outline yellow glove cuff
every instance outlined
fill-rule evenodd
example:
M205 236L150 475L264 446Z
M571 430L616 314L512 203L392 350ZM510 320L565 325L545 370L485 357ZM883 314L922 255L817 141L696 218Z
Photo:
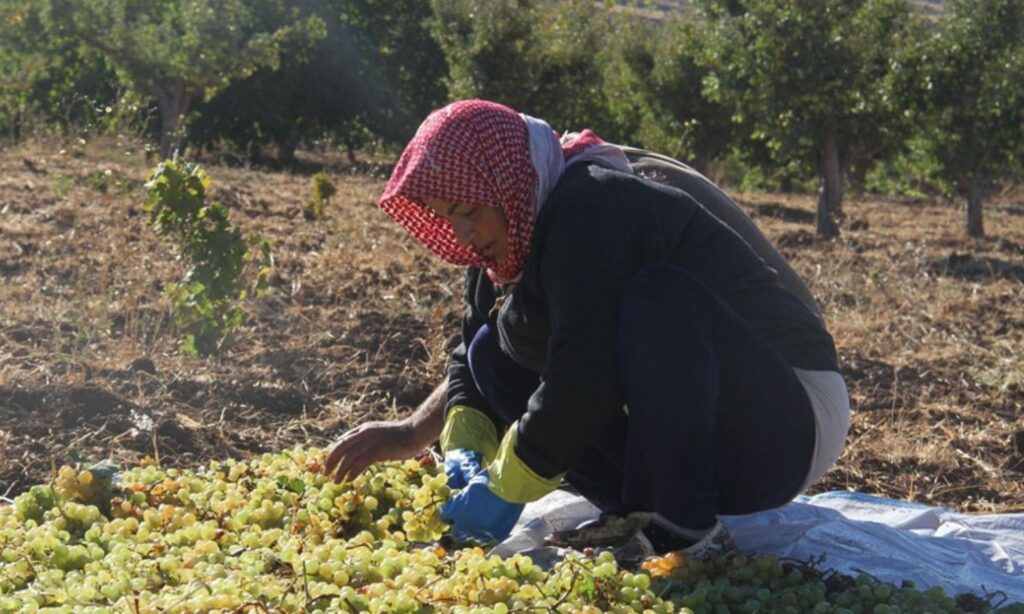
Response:
M518 423L513 423L509 428L501 443L494 460L488 467L491 490L504 500L513 503L526 503L534 501L555 490L561 482L562 474L552 478L544 478L532 470L515 452L515 442Z
M495 457L498 449L498 440L496 428L491 420L482 411L466 406L458 405L451 408L447 413L444 427L441 433L439 442L442 452L462 448L480 452L488 463Z

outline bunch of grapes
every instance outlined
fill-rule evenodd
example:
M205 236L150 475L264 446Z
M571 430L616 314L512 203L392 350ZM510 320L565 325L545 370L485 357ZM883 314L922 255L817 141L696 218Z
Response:
M725 612L751 613L756 612L835 614L871 613L875 614L964 612L987 611L993 609L986 601L970 596L954 599L937 587L922 591L916 590L909 581L898 587L876 580L865 574L853 578L831 572L824 573L812 564L794 561L782 562L775 556L751 557L737 553L719 555L705 560L688 559L676 553L647 560L643 566L653 577L660 594L680 607L681 611L702 614ZM1001 612L1024 613L1024 603L1000 608Z
M372 612L439 612L501 614L512 612L616 613L821 612L956 612L957 602L937 590L920 591L878 583L869 578L845 579L772 559L731 555L698 562L677 554L649 559L637 573L621 569L610 552L573 553L548 570L521 554L502 559L474 546L449 551L439 509L451 494L442 471L416 461L378 464L351 481L336 484L320 472L323 451L300 448L243 462L228 460L192 472L146 464L124 473L107 512L89 502L105 498L90 470L62 468L52 486L36 486L0 509L0 612Z
M18 497L15 501L15 509L20 516L25 519L30 519L36 522L41 521L45 512L51 509L55 506L55 492L51 487L42 485L37 485L30 488L29 491Z
M98 484L92 472L87 469L77 470L70 466L65 465L59 469L53 487L57 494L65 501L76 501L95 505L99 494Z

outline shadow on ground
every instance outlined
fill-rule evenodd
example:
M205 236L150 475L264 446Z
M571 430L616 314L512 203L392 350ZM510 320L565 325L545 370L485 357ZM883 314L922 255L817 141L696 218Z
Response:
M949 256L932 262L929 266L929 271L937 275L972 281L995 279L1002 279L1024 283L1024 265L1014 263L990 257L976 257L969 254L962 254L954 251Z

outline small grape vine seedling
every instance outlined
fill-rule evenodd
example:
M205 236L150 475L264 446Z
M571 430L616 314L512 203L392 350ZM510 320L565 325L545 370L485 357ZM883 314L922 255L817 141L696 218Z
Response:
M325 172L318 172L312 177L311 194L311 198L306 204L304 211L304 217L309 220L319 219L323 216L326 208L329 204L330 200L337 191L336 187Z
M226 207L218 203L206 203L206 195L210 182L208 175L196 164L174 158L160 163L146 182L147 200L145 208L153 225L159 233L177 240L179 253L189 266L182 280L167 286L165 292L171 301L176 325L184 335L181 350L191 356L207 356L230 345L236 330L244 323L245 315L240 305L248 295L245 272L251 264L256 267L251 286L254 296L262 296L266 290L272 261L270 241L256 235L245 237L231 225Z

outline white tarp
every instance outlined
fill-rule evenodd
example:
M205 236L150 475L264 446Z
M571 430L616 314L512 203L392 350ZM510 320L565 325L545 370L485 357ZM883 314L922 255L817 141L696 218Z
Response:
M980 595L1002 591L1009 602L1024 602L1024 514L971 515L858 493L833 492L800 498L780 508L746 516L727 516L722 518L742 552L772 554L806 561L824 555L823 567L854 575L863 571L878 579L898 585L902 580L912 580L919 589L941 586L950 594L968 592ZM528 506L510 537L495 549L502 554L539 548L548 532L576 527L582 521L597 517L598 510L580 497L559 490Z

